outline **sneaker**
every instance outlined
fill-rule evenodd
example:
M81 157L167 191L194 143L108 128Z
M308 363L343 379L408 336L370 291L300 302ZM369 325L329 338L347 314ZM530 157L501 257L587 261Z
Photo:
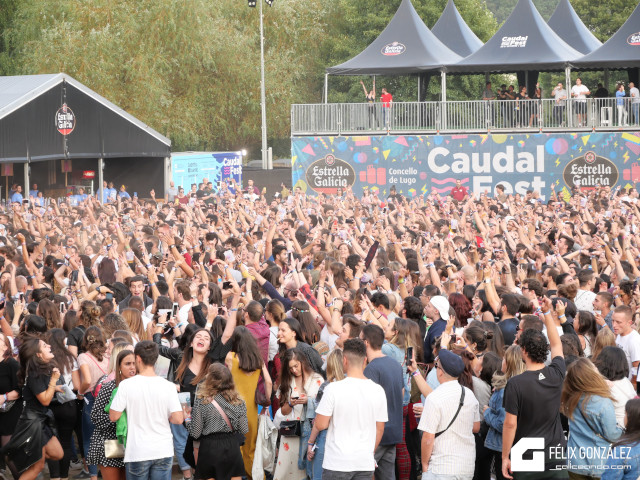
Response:
M71 460L70 465L70 469L82 469L83 467L83 463L81 459L77 459L75 460Z
M81 472L73 477L74 480L78 480L89 479L91 476L88 470L83 469Z

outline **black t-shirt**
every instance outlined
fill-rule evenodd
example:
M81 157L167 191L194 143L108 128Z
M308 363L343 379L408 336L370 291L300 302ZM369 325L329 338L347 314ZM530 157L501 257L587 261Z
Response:
M549 459L550 447L566 446L566 441L563 433L559 410L563 383L566 371L565 359L558 355L552 361L550 365L535 371L527 371L510 379L505 388L503 405L507 413L517 416L517 426L514 441L514 446L522 437L543 437L545 441L545 463L550 464L556 464ZM557 465L567 461L557 460Z
M231 353L232 343L229 339L226 344L222 343L221 337L219 337L214 339L210 347L209 351L208 356L213 363L225 363L226 357L230 351Z
M18 381L17 376L19 369L19 364L14 358L8 358L7 360L0 362L0 394L4 394L18 389Z
M42 405L35 395L37 395L47 390L51 378L50 374L30 375L27 378L26 382L23 388L23 397L26 408L35 411L46 412L48 407Z
M67 346L76 346L78 350L78 355L85 352L81 347L83 338L85 333L86 329L83 325L78 325L71 330L68 334L67 339Z

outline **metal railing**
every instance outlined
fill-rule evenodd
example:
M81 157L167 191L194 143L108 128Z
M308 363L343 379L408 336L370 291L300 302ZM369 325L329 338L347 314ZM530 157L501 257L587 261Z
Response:
M633 103L630 98L606 98L602 99L572 99L557 101L553 99L534 100L419 102L399 102L385 108L381 103L367 104L292 104L291 123L292 135L306 135L329 134L333 135L367 133L385 134L390 133L484 132L495 131L535 131L561 129L613 130L622 129L638 130L640 121L640 102Z

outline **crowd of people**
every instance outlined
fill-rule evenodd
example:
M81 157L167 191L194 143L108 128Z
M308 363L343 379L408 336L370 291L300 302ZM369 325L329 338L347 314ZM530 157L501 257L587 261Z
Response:
M77 455L84 466L80 478L169 480L175 458L184 479L413 479L568 478L637 479L640 474L640 400L636 398L640 350L640 208L638 188L574 190L568 201L552 191L510 195L498 184L493 195L472 193L459 183L447 197L434 193L407 199L393 189L387 199L372 190L357 198L349 187L334 195L310 195L295 187L269 199L251 181L248 189L223 183L216 194L206 178L185 196L183 187L175 188L171 200L119 195L50 204L47 208L17 201L0 214L0 474L23 480L34 480L47 466L50 479L68 479L71 459ZM544 455L523 455L526 450L544 450Z

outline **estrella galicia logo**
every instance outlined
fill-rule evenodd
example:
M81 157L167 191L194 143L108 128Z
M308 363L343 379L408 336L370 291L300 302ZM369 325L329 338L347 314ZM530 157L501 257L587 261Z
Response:
M545 442L543 437L523 437L511 448L511 472L543 472L545 469L545 461L544 454ZM534 452L531 459L524 459L524 454L530 450Z
M406 50L405 45L399 42L395 42L386 45L382 48L381 53L386 56L394 56L403 54Z
M638 32L631 34L627 39L627 43L632 46L640 46L640 32Z

